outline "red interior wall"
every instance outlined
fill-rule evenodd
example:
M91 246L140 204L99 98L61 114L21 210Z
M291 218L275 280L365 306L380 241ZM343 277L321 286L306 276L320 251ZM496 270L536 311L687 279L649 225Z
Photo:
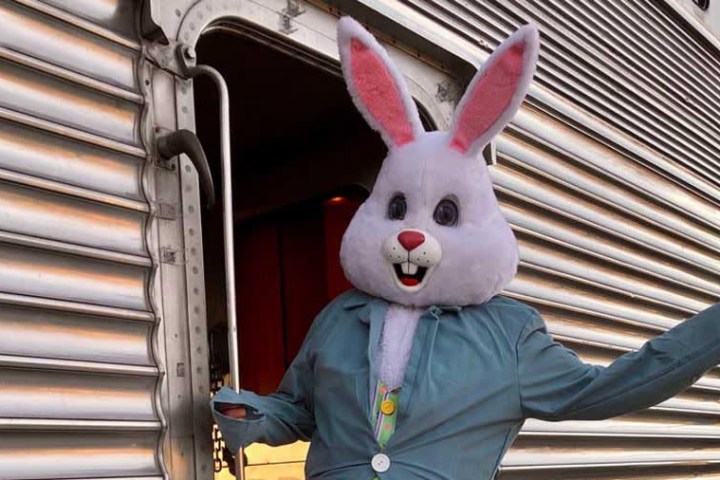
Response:
M342 236L361 201L337 197L329 200L314 202L301 207L253 221L238 228L236 251L237 294L242 388L265 394L275 390L285 370L297 353L308 329L317 314L331 299L351 287L342 271L339 260L339 252Z
M295 215L290 218L285 218L281 227L282 237L282 269L285 330L286 334L285 357L287 364L295 357L314 318L327 302L327 279L325 273L326 254L323 250L323 222L321 209L314 205L302 215Z
M285 369L284 353L282 299L280 269L280 261L277 226L270 222L258 222L238 230L236 246L236 272L238 323L239 331L240 383L242 387L264 393L272 392L277 385L277 379L281 377Z
M351 283L346 279L339 260L339 254L342 237L354 214L362 201L347 197L333 197L323 203L324 248L327 285L326 299L329 301L352 287Z

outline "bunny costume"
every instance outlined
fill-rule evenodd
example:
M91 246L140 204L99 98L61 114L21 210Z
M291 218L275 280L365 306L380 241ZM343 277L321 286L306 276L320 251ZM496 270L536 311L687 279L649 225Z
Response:
M339 296L319 314L276 393L266 396L223 389L213 399L213 413L231 450L256 442L279 446L299 439L312 441L305 469L308 479L361 480L442 480L491 479L527 417L555 421L570 419L602 419L651 406L678 393L720 361L720 306L712 307L647 343L641 350L622 356L606 367L585 364L571 351L553 341L538 313L531 306L497 295L515 277L518 261L517 243L497 204L486 165L478 157L478 152L507 124L519 107L533 73L538 51L538 33L532 26L523 27L500 46L474 78L459 105L450 132L423 132L416 108L398 71L375 39L352 19L344 18L339 23L338 39L345 80L355 103L370 125L380 132L389 150L373 191L355 215L342 241L341 260L347 276L356 289ZM241 420L225 416L215 407L219 404L245 405L249 415ZM392 391L398 403L378 414L377 391ZM376 428L385 413L393 417L392 435L381 440Z

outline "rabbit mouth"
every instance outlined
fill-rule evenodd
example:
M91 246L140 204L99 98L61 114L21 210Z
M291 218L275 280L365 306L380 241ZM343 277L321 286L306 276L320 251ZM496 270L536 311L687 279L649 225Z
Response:
M419 266L409 261L398 263L393 264L393 268L398 282L405 287L411 288L420 286L425 278L428 268L426 267Z

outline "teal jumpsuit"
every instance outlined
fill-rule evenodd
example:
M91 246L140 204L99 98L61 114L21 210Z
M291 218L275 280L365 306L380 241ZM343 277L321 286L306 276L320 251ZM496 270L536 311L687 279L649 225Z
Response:
M213 398L213 403L245 405L250 413L244 421L228 417L213 408L214 416L231 450L256 442L279 446L299 440L312 441L306 464L306 477L311 480L372 480L492 480L502 458L528 417L550 421L603 419L652 406L680 392L720 361L720 306L713 306L645 344L639 351L623 355L606 367L585 364L570 350L553 341L537 311L523 303L498 296L479 306L431 306L421 315L398 398L395 431L386 443L376 440L373 398L378 384L374 358L388 302L353 290L330 303L314 322L297 357L287 371L276 393L266 396L223 389Z

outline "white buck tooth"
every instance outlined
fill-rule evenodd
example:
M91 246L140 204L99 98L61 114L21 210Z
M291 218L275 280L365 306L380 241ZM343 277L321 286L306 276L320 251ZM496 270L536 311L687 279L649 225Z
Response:
M410 263L408 262L404 262L401 266L402 272L405 274L410 274Z
M409 274L414 275L417 273L418 269L418 265L417 265L413 263L409 263Z

